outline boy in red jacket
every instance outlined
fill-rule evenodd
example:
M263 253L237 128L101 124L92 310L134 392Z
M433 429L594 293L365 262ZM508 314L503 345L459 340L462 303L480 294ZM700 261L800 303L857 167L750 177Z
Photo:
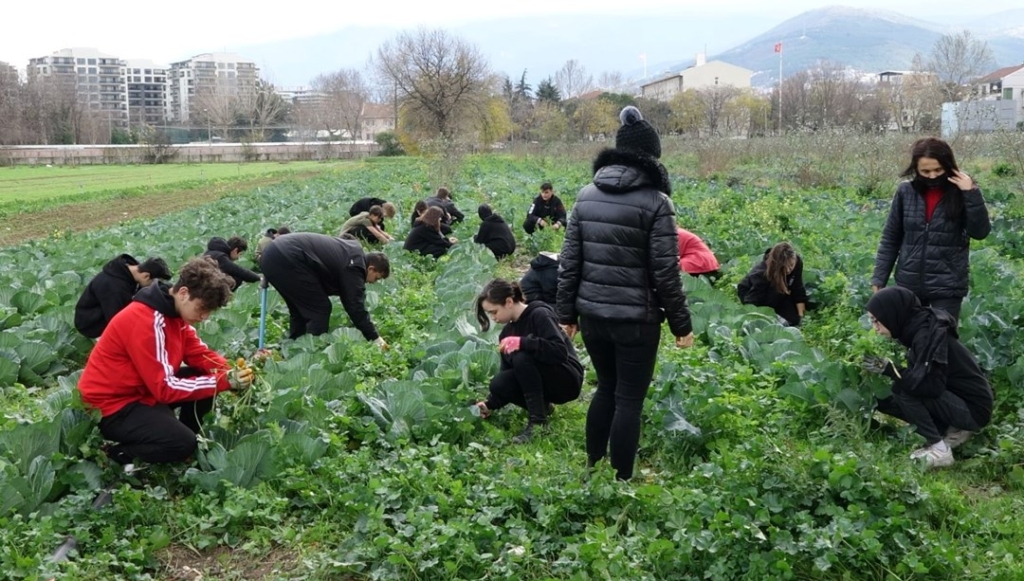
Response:
M153 463L172 463L186 460L195 450L202 417L212 409L214 394L227 389L244 389L252 382L251 369L232 369L222 356L208 348L198 337L192 325L206 320L211 312L226 305L231 297L232 280L210 259L197 258L184 265L173 288L160 281L138 292L132 302L113 318L91 353L78 385L84 403L99 410L102 416L99 426L104 437L117 443L106 451L117 463L128 464L137 459ZM181 408L177 418L171 410Z

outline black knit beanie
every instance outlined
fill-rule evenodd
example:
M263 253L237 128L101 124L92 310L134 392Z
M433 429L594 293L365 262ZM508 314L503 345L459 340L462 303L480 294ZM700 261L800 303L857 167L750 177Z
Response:
M626 106L620 113L619 117L622 124L616 135L616 149L638 151L656 158L660 158L661 152L660 138L655 130L642 116L639 110L634 106Z

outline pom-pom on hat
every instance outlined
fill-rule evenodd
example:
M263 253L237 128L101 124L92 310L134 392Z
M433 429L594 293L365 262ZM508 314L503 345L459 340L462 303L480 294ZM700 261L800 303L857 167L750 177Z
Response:
M639 110L634 106L626 106L620 113L619 117L622 124L616 135L616 149L629 149L649 155L655 158L660 158L661 152L660 138L655 130L642 116Z

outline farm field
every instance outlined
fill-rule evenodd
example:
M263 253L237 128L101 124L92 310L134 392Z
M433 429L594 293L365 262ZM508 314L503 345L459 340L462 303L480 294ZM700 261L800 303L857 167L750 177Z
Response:
M341 164L309 161L284 163L256 162L241 164L214 164L106 165L66 166L20 166L0 168L0 207L6 210L17 209L27 203L44 201L62 203L158 189L206 186L224 180L237 180L300 172L317 172Z
M906 458L920 438L898 423L871 424L871 401L888 386L859 367L864 354L892 355L892 346L869 332L863 313L873 256L893 188L810 186L743 173L696 180L690 157L667 151L679 224L705 237L724 267L720 282L685 277L697 341L693 349L676 350L666 327L646 408L637 475L631 483L616 482L607 463L586 474L583 425L595 378L578 340L588 376L582 400L559 407L546 435L522 446L510 444L526 416L510 406L484 421L469 412L498 366L497 329L481 334L471 308L477 292L490 277L517 277L537 251L560 249L560 233L544 231L528 239L519 225L541 181L550 181L570 209L577 189L589 180L589 161L567 157L469 156L456 165L412 158L367 160L351 170L279 181L177 212L31 240L0 249L0 557L4 577L15 579L199 579L404 579L1007 579L1024 578L1024 337L1022 208L1015 184L965 165L984 190L993 219L993 234L972 246L972 292L963 307L961 337L989 373L998 395L992 424L957 451L954 467L927 473ZM252 242L269 225L331 234L344 222L350 202L370 194L396 202L400 213L387 225L400 241L384 247L392 262L391 278L367 288L367 307L391 350L381 352L353 329L336 301L329 335L282 341L288 310L271 290L268 341L278 355L264 364L250 400L221 394L192 465L153 468L126 478L105 459L95 421L77 400L73 386L91 346L71 325L74 304L88 279L117 253L163 256L173 267L202 252L209 236L244 235ZM785 238L803 255L805 283L815 306L800 330L780 327L769 310L739 305L734 286L767 247ZM442 171L468 221L454 229L461 242L439 262L402 251L413 203L432 192ZM231 359L256 351L260 306L257 286L244 285L231 303L197 329L204 341ZM470 242L478 224L474 208L486 201L513 226L521 248L502 263ZM60 565L48 559L70 534L78 549ZM113 488L112 506L93 512L92 499L107 484Z

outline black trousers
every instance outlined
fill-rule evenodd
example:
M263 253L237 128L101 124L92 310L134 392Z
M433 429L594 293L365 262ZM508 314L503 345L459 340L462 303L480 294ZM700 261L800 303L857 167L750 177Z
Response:
M108 450L108 455L118 463L125 464L138 460L154 463L174 463L186 460L195 452L197 445L196 435L200 430L202 419L212 409L214 399L210 398L177 404L149 406L136 402L127 405L117 412L100 420L99 427L104 437L117 443ZM175 408L181 409L177 418L174 413Z
M597 374L598 386L588 411L586 423L586 445L588 460L591 465L602 459L610 451L610 459L619 479L627 480L632 477L639 442L643 404L653 376L661 334L660 324L650 323L617 323L584 317L580 322L582 337Z
M304 264L298 263L280 252L273 244L268 247L263 256L261 264L265 278L280 294L288 307L290 318L289 338L294 339L306 334L320 335L327 332L332 308L330 297L324 290L317 275Z
M927 445L935 444L944 437L947 430L952 427L970 431L977 431L983 427L974 418L968 405L964 400L947 389L938 398L919 398L905 392L896 392L890 397L878 400L877 409L881 412L897 418L915 426L916 430L925 440Z
M922 306L928 306L945 311L953 317L953 319L959 323L959 318L962 305L962 298L939 298L929 300L921 299Z
M516 350L509 358L512 368L501 371L492 378L489 388L490 393L486 403L488 409L495 410L511 403L527 410L530 423L546 423L547 403L562 404L577 399L580 395L583 379L582 375L564 366L539 364L532 354Z

